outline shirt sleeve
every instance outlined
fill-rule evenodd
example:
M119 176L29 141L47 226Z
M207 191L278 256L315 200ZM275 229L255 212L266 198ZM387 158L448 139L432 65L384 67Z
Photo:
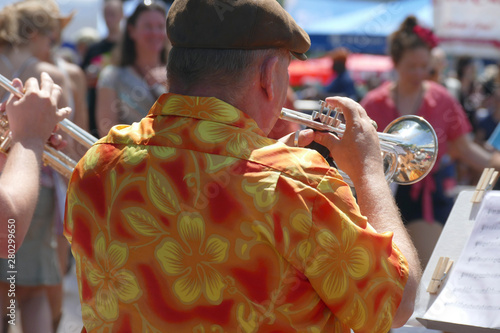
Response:
M309 237L309 241L313 250L305 265L305 273L314 289L335 315L343 324L357 332L386 332L390 330L395 313L401 301L405 285L408 278L408 263L392 240L392 233L377 234L367 221L360 218L359 210L352 208L353 204L349 199L348 186L336 189L328 196L319 194L315 202L312 214L313 223Z

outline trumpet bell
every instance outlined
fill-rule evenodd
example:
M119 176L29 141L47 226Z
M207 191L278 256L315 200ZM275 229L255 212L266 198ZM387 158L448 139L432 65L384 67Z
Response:
M410 115L398 118L390 123L383 132L378 133L379 140L383 158L385 177L388 183L395 182L402 185L414 184L424 178L432 169L437 158L438 144L436 133L430 124L422 117ZM332 109L322 100L319 111L314 111L311 115L284 108L281 112L280 118L289 121L297 123L316 130L333 132L341 138L347 128L339 120L339 112ZM338 170L346 182L352 187L353 183L345 172Z
M436 134L433 128L424 118L410 115L395 119L386 128L383 133L389 134L394 137L391 147L398 154L390 154L383 150L384 158L384 168L387 170L394 170L392 177L393 181L399 184L409 185L417 182L424 178L432 169L437 158L438 148L438 143ZM385 140L380 141L385 145Z

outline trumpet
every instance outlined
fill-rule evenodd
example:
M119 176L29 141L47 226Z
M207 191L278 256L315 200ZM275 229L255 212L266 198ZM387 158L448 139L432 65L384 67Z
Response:
M396 118L383 131L378 133L383 160L385 177L388 183L394 182L403 185L413 184L424 178L432 169L437 158L438 146L437 136L433 128L424 118L412 115ZM308 114L285 108L282 108L280 118L289 121L297 123L316 130L333 132L340 137L345 133L345 125L339 121L340 112L330 108L324 101L320 101L320 110ZM338 171L349 185L353 186L352 181L343 171Z
M57 150L48 144L45 144L43 155L43 163L50 166L64 177L69 179L77 163L77 162L62 152ZM98 139L79 127L68 119L65 119L58 123L58 127L87 149L89 149ZM9 150L12 143L11 134L8 124L8 120L5 114L1 114L0 117L0 152L7 153ZM10 81L2 75L0 73L0 85L20 99L24 94L11 85Z

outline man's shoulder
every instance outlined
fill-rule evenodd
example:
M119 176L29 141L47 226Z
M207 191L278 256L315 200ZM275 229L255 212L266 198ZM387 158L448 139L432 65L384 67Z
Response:
M316 188L327 178L342 180L336 169L330 167L324 158L315 150L303 148L289 147L281 143L276 144L255 150L251 156L250 161L264 166L270 170L279 172L282 176L304 184L311 187Z

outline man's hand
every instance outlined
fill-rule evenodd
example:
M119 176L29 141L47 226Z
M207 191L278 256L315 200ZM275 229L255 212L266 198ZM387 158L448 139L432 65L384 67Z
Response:
M299 130L299 131L288 134L278 140L279 141L289 146L301 147L305 147L307 146L314 141L315 137L315 133L313 130L309 129L304 129L306 130Z
M69 115L72 109L68 108L58 109L57 104L62 94L62 89L54 83L50 76L46 73L42 73L41 78L41 87L35 78L31 78L27 80L24 88L24 96L19 99L12 95L3 107L5 107L9 121L9 127L12 133L12 138L14 142L39 142L43 144L48 140L56 125L59 122ZM15 79L12 86L23 92L23 86L21 80ZM55 139L56 146L59 145L61 140Z
M336 108L344 114L346 130L341 139L331 133L315 132L315 141L328 148L337 166L349 176L355 185L358 182L373 176L380 175L384 177L383 165L380 146L377 133L371 120L364 109L357 103L349 98L341 97L330 97L325 100L332 108Z
M67 146L67 141L63 139L63 137L59 134L53 132L48 141L48 142L51 146L58 150L60 150ZM54 130L54 132L56 131L57 127Z

